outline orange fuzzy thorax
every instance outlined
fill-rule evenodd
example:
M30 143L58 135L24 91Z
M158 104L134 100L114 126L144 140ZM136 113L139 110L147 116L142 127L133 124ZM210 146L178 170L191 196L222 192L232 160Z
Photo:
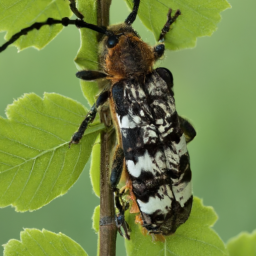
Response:
M131 33L127 33L119 37L119 43L115 47L108 49L105 61L105 71L109 76L107 77L113 81L111 82L116 82L124 79L140 77L145 75L152 71L153 64L155 60L153 49L139 38L135 36Z

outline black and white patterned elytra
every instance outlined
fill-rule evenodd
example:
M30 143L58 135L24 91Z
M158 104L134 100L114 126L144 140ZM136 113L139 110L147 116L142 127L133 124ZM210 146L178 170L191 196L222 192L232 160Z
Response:
M172 88L172 84L161 78L159 68L146 76L145 82L140 82L134 79L121 81L113 85L112 94L115 104L117 118L122 136L122 142L127 170L132 181L132 189L141 213L145 228L152 233L160 233L164 235L168 235L174 233L178 226L186 221L189 216L191 210L193 198L192 194L191 175L189 160L189 156L186 145L185 137L179 123L179 118L176 111Z

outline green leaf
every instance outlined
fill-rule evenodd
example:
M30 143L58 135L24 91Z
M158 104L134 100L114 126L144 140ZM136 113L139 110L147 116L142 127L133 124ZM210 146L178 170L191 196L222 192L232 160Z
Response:
M83 93L84 96L88 102L91 106L95 103L95 99L96 95L100 93L99 87L97 82L92 82L84 81L80 79L80 83L81 89ZM85 69L84 67L83 69Z
M99 205L95 207L92 219L93 221L93 228L97 234L99 232L99 228L100 214L100 205Z
M97 251L97 256L99 256L100 242L99 228L100 214L100 205L96 206L98 207L95 207L92 219L93 221L93 229L94 229L96 233L98 233Z
M105 128L103 124L96 123L88 128L84 136L78 145L72 145L69 150L68 144L73 134L77 129L84 118L86 111L82 105L75 101L60 95L52 93L45 93L43 99L34 94L26 94L11 105L9 105L6 112L8 119L0 118L0 207L5 207L9 205L15 206L17 211L30 211L38 209L48 203L55 198L66 193L69 188L73 185L78 178L90 156L94 142L100 131Z
M69 0L43 0L45 1L37 0L33 1L25 0L15 1L17 0L1 0L0 9L0 15L1 19L0 26L0 31L7 31L5 38L7 40L11 38L11 36L23 29L30 26L36 22L41 22L46 21L49 17L57 19L61 19L64 17L71 17L72 13L69 7ZM63 25L58 25L50 26L46 25L39 30L34 29L25 36L23 36L17 41L13 44L20 50L22 50L28 47L33 46L37 48L37 49L41 49L45 46L63 29Z
M230 256L256 256L256 230L251 234L244 232L240 233L237 237L233 238L228 241L227 246L229 253Z
M167 20L167 15L169 8L173 8L173 12L179 9L182 15L177 18L176 22L172 24L170 32L167 34L165 42L166 48L173 50L195 47L197 37L210 36L217 29L217 25L221 19L220 13L226 9L231 7L229 3L225 0L183 0L179 1L171 0L163 0L159 1L151 0L141 1L138 13L139 17L147 28L153 32L157 41L162 29ZM131 9L133 5L131 0L126 0L126 1Z
M98 33L90 29L86 28L81 28L80 31L81 39L81 43L80 48L77 55L75 59L75 62L81 67L94 70L97 70L98 66L98 44L97 37ZM77 7L79 11L83 14L87 23L96 24L97 24L97 5L95 1L96 0L78 0L77 3Z
M217 216L212 207L207 207L203 206L202 201L198 198L194 197L193 205L191 214L186 223L181 225L173 235L167 236L165 242L158 241L153 243L151 235L144 236L141 232L141 226L134 223L134 214L127 214L127 220L131 228L131 241L125 240L127 255L138 256L142 255L153 256L204 256L217 256L228 255L228 253L223 242L214 230L210 229L217 220Z
M92 30L85 28L81 29L80 28L81 45L75 60L77 64L79 69L94 70L98 70L98 41L97 39L98 33ZM84 15L86 22L93 24L97 24L97 1L93 0L78 0L77 3L78 10ZM80 80L81 89L85 97L88 101L90 105L93 105L95 101L95 95L99 93L98 84L95 82L88 82Z
M13 239L8 241L8 243L4 245L4 256L18 256L16 255L29 256L33 255L40 256L54 256L58 255L65 256L86 256L88 255L79 244L67 236L61 233L56 234L52 232L48 231L44 229L42 231L35 229L26 229L21 232L20 239L22 241L15 240Z
M91 160L90 173L91 182L93 187L93 190L96 195L96 196L100 197L100 158L101 145L100 142L100 137L98 137L95 142L94 146L93 147Z

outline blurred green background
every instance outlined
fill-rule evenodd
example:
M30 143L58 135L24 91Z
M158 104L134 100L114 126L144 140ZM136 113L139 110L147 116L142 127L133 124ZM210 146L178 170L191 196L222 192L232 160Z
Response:
M189 118L197 130L197 137L189 146L192 164L194 195L204 199L204 205L212 205L220 217L214 228L225 242L242 231L250 232L256 228L256 169L254 165L255 155L256 131L256 87L256 18L255 14L256 0L241 1L237 0L229 0L233 8L222 13L222 20L217 31L210 37L199 38L196 48L174 52L167 52L165 58L159 65L169 68L172 72L175 80L175 96L179 114ZM73 61L79 46L79 31L73 27L68 27L51 43L40 52L34 49L28 49L18 54L16 47L10 47L0 55L0 84L1 88L0 103L0 114L4 116L6 106L24 93L36 92L40 97L45 92L56 92L75 99L82 103L87 104L81 93L78 79L75 76L76 69ZM94 195L90 184L87 164L86 168L78 181L67 194L55 200L48 205L37 211L30 213L16 213L13 208L9 207L0 210L0 244L4 244L11 238L19 239L19 233L26 227L30 228L47 229L54 232L61 232L69 236L82 245L89 255L96 255L96 249L97 237L91 227L91 217L95 206L99 204L99 199ZM120 0L113 0L111 11L111 23L123 22L129 12L124 2ZM154 40L150 32L145 29L137 18L134 26L145 41L154 44ZM122 238L118 238L117 255L125 255ZM1 38L0 45L5 41Z

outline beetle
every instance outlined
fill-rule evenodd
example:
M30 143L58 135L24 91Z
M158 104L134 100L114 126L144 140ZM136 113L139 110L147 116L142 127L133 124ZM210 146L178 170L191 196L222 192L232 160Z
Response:
M181 13L178 9L172 17L170 8L167 17L167 21L164 25L159 37L158 43L154 48L142 41L139 35L132 27L139 9L140 0L134 0L133 9L124 23L110 26L106 28L85 22L83 16L77 9L74 0L70 0L70 8L79 19L73 20L66 18L59 20L48 18L46 22L36 23L14 35L10 40L0 47L0 52L23 35L34 29L39 29L45 25L61 24L64 26L75 25L79 28L87 28L103 34L99 47L99 57L101 65L99 71L84 70L77 72L76 77L88 81L100 79L108 79L111 83L110 88L106 88L102 91L77 131L73 136L69 145L79 143L87 127L94 119L99 108L108 101L117 136L117 142L113 160L110 182L115 196L116 206L119 212L116 217L116 223L121 236L123 227L125 237L129 239L129 229L124 217L124 212L128 209L128 205L123 200L123 192L117 188L123 170L127 170L129 177L129 183L128 188L133 199L133 204L138 208L142 225L152 234L170 235L174 233L178 227L189 218L193 200L192 191L190 161L186 145L195 137L196 133L192 125L185 119L179 116L176 110L173 89L173 77L171 72L165 68L153 69L154 63L163 56L165 50L164 41L165 35Z

